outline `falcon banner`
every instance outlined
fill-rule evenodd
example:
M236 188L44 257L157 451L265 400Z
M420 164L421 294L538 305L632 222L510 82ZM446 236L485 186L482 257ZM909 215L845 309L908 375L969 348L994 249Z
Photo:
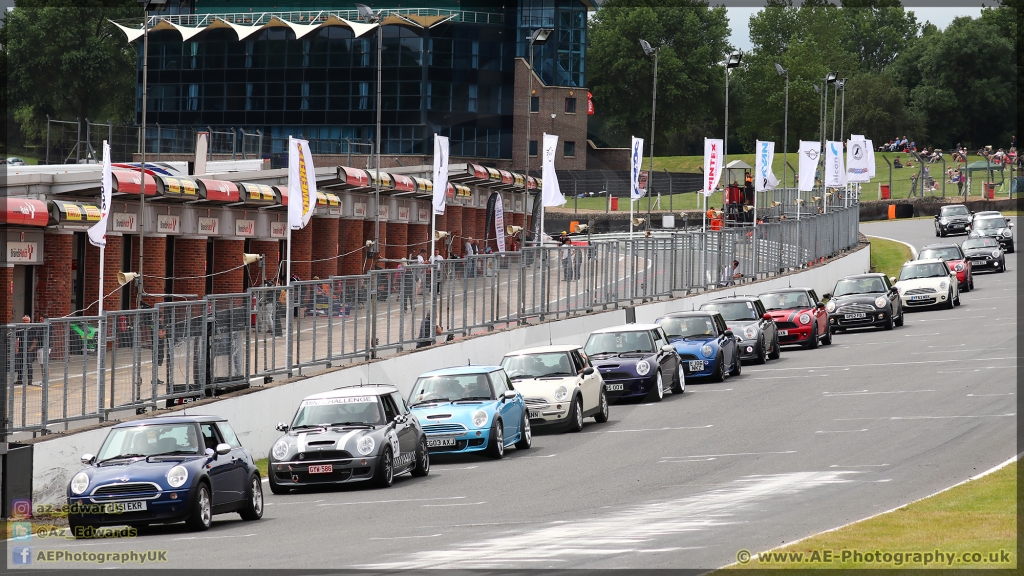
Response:
M722 139L711 139L705 138L704 161L704 173L703 194L708 197L714 192L721 178L723 167L722 165L724 144Z
M853 135L847 144L847 182L868 182L870 179L870 162L869 157L874 156L867 147L867 143L862 136Z
M630 172L630 196L631 200L636 200L645 196L645 191L640 185L640 176L644 141L642 138L632 137Z
M308 141L300 139L290 138L289 143L289 161L288 184L289 199L288 206L288 217L290 228L295 231L304 228L308 223L314 211L317 199L315 173Z
M819 141L800 141L798 174L799 172L798 187L799 191L810 191L814 188L816 171L819 161L821 150L821 145Z
M445 211L448 182L449 140L448 138L435 133L434 138L433 190L432 205L433 203L433 213L437 215L443 215Z
M775 142L756 141L755 177L755 191L765 191L774 189L780 182L774 175L772 170Z
M105 237L108 217L109 216L112 199L112 173L110 153L110 147L108 141L103 141L103 158L101 182L100 209L101 215L99 221L88 229L88 235L90 243L95 246L101 248L105 247L106 241Z
M566 201L560 190L554 164L558 141L558 135L546 134L543 135L543 153L542 178L542 199L544 207L565 205Z
M842 150L844 143L837 141L828 141L826 144L825 169L825 187L838 187L845 186L847 180L844 166Z

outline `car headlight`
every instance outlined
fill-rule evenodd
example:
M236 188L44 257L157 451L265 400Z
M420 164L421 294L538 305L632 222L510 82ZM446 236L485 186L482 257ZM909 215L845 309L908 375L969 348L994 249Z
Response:
M888 305L888 301L886 298L879 296L874 302L875 306L878 308L882 308Z
M940 218L939 220L940 224L942 224L944 225L948 223L948 220L945 218Z
M555 400L560 402L566 400L568 397L568 390L564 385L560 385L560 386L556 388L554 392L554 396Z
M375 441L371 436L367 435L360 438L357 443L357 451L362 455L367 455L371 453L375 446Z
M826 303L826 311L830 313L835 311L836 307L836 305L834 301L831 300Z
M1008 229L1004 229L1002 232L1002 235L1007 238L1011 237L1012 236L1012 232Z
M186 468L180 465L177 465L168 471L166 478L169 485L173 488L177 488L182 486L188 478L188 472Z
M84 472L80 472L72 479L71 488L72 493L78 495L83 493L88 488L89 482L89 476Z
M939 286L940 290L944 290L948 287L947 286L946 282L942 281Z
M756 338L757 334L757 330L755 326L751 325L745 327L743 333L748 340Z
M702 356L709 358L713 355L713 348L709 344L705 344L700 349Z
M272 450L272 455L275 460L285 460L289 452L290 448L288 443L284 440L279 440L274 446Z
M475 427L479 428L483 428L486 424L488 420L488 417L486 412L482 410L478 410L472 414L472 422Z
M810 324L811 320L811 318L809 314L804 313L800 315L798 319L800 323L806 325Z
M975 238L979 237L980 234L978 232L974 231L973 231L969 233L969 238Z
M1001 256L1001 251L999 250L993 250L992 255L995 258L997 258Z
M965 265L961 262L962 263L957 263L954 267L954 271L957 272L963 272L965 269Z
M648 361L644 360L638 362L636 366L636 370L639 376L643 376L647 375L650 371L650 365Z

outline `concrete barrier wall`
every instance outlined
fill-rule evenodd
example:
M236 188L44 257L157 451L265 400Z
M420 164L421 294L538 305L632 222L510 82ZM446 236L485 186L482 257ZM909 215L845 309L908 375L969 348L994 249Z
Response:
M859 206L859 218L860 222L888 219L888 206L895 204L909 204L913 206L915 217L926 216L934 216L938 214L942 206L952 203L963 203L961 198L947 195L948 202L939 198L931 197L890 200L862 201ZM1005 199L987 200L974 196L964 204L973 212L993 210L1006 211L1019 209L1019 199Z
M219 415L228 419L243 445L250 449L256 458L264 458L279 434L273 427L280 421L290 421L300 400L308 395L363 382L395 384L407 396L417 376L426 371L470 362L477 364L498 364L505 353L521 348L549 344L584 344L590 332L596 329L626 323L625 309L618 309L466 338L446 344L313 376L244 395L229 398L189 409L187 413ZM772 288L792 286L813 287L819 294L831 291L836 280L844 276L868 271L870 264L869 248L864 247L843 257L809 269L757 283L727 288L688 297L639 305L635 309L637 322L649 322L670 311L688 310L714 298L735 294L756 294ZM58 504L64 501L67 483L80 466L79 458L82 453L95 453L108 433L105 427L82 432L56 435L36 442L34 447L33 498L38 504Z

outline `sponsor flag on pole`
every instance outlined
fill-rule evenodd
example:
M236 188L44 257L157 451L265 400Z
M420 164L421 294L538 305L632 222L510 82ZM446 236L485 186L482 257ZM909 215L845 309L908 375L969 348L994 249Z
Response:
M642 138L632 137L632 141L630 162L630 196L631 200L636 200L645 196L645 189L641 187L640 176L644 141Z
M868 159L868 175L869 179L876 177L876 171L874 151L873 142L869 139L865 139L865 148Z
M433 190L433 196L432 201L434 214L441 215L445 214L446 198L446 193L448 186L449 138L435 133L434 138Z
M103 141L103 158L101 182L100 208L101 216L99 221L88 229L88 235L90 243L95 246L101 248L105 247L106 241L105 236L112 198L112 178L110 152L110 147L108 141Z
M288 214L289 225L292 230L298 230L304 228L308 223L314 211L317 199L314 167L308 141L291 138L289 142L289 158L288 189L289 193Z
M711 139L705 138L704 163L704 173L703 194L708 197L715 191L721 178L722 171L723 149L724 146L723 139Z
M498 252L506 252L506 233L503 210L503 201L501 195L497 193L494 214L494 220L495 236L497 244Z
M847 181L852 182L868 182L870 179L870 172L869 157L873 156L870 149L866 149L867 142L862 137L852 136L850 141L847 144Z
M843 155L842 153L843 143L839 141L826 141L826 148L825 171L825 187L840 187L846 185L846 172L844 168Z
M554 164L558 140L558 135L546 134L543 135L543 144L542 187L543 207L556 206L561 206L565 204L566 200L560 191Z
M798 169L799 173L798 186L799 191L810 191L814 188L815 182L815 176L821 151L821 145L819 141L800 141L799 156L799 165Z
M774 175L772 170L775 142L756 141L755 173L757 177L755 181L755 191L765 191L774 189L780 182Z

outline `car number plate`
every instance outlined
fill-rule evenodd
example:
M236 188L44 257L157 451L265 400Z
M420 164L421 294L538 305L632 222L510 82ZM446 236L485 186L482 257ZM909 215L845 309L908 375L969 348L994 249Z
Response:
M923 295L919 295L915 296L913 296L909 299L912 301L915 301L931 299L931 296Z
M609 391L623 391L624 389L624 385L620 383L621 384L606 384L606 390Z
M440 439L427 439L427 447L452 447L456 446L456 438L444 438Z
M308 468L308 474L316 474L333 473L333 465L310 465Z
M982 260L971 260L971 264L974 265L985 265L986 263L986 261Z
M787 336L789 335L788 330L779 330L778 333L779 336Z
M846 314L844 315L844 319L849 319L864 318L866 317L866 313L854 313L850 314Z
M529 418L533 419L542 418L542 415L540 411L529 411Z
M144 501L131 501L129 502L118 502L106 504L103 509L104 513L113 514L117 514L143 511L147 511L147 503Z
M697 360L695 361L689 361L688 363L689 367L689 371L696 372L704 370L705 366L705 361Z

